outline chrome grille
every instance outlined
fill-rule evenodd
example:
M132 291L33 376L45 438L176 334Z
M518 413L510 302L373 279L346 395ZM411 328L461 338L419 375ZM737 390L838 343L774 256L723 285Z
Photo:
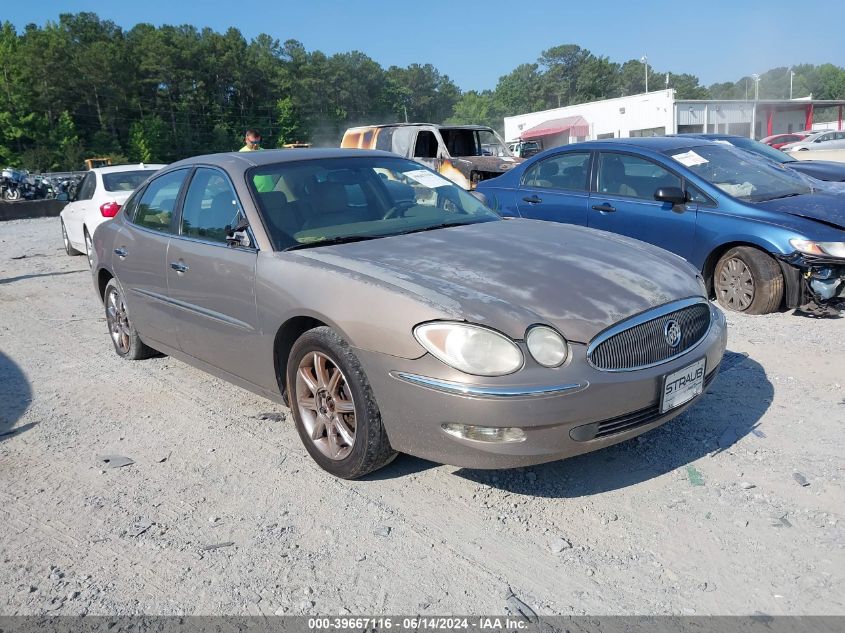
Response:
M702 299L675 302L644 313L610 328L598 336L588 348L588 361L598 369L606 371L624 371L643 368L659 364L684 353L699 343L710 328L710 306ZM666 329L669 321L675 321L681 330L680 340L674 347L667 342Z

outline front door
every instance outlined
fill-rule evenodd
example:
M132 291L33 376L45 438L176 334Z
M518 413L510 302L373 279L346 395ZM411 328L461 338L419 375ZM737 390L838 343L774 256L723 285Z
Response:
M260 373L265 369L253 361L258 355L257 311L254 288L257 251L254 247L236 247L226 244L227 233L243 216L238 199L228 178L223 172L213 168L199 167L194 173L187 190L182 207L178 235L173 237L168 253L167 268L170 297L177 314L178 330L181 349L187 354L256 384L263 384Z
M164 174L152 180L142 194L136 208L132 199L124 210L125 223L115 240L114 268L116 276L123 287L128 310L133 324L143 340L154 347L157 341L174 348L179 348L174 321L174 314L169 299L167 283L167 254L170 242L173 216L182 185L188 173L186 168Z
M590 152L574 151L557 154L535 163L525 172L517 194L517 203L519 212L522 217L541 220L546 220L586 226L589 200L589 190L588 181L590 161Z
M664 187L676 187L683 190L683 179L652 160L639 156L614 152L599 152L593 191L588 211L588 226L632 237L661 247L688 259L692 256L695 233L697 204L677 205L655 200L654 195L657 189Z

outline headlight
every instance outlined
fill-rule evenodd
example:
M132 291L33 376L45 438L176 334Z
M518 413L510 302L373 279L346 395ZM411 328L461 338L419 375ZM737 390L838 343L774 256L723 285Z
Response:
M845 258L845 242L818 242L809 240L795 239L791 239L790 244L797 250L803 253L815 255L830 256L841 258Z
M482 326L453 322L431 322L419 325L414 330L414 335L421 345L434 356L446 364L465 373L483 376L498 376L513 373L523 366L523 355L516 343L502 334Z
M530 328L525 336L526 344L533 358L540 364L547 367L558 367L566 360L568 353L568 345L564 338L557 332L549 327L540 325Z

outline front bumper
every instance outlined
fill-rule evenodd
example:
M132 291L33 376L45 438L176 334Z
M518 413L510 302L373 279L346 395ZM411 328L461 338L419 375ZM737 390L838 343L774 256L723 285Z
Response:
M371 384L391 444L396 450L441 463L473 468L510 468L542 463L585 453L629 439L669 421L698 400L700 396L677 408L660 414L659 403L663 377L705 358L705 390L715 377L726 346L726 324L722 312L711 305L712 326L702 341L680 357L651 368L616 373L597 370L587 363L585 345L572 343L569 359L560 368L550 369L529 363L516 374L495 378L474 378L452 369L429 355L411 360L355 349ZM503 443L472 440L448 434L443 429L444 422L487 427L517 427L525 433L524 441Z
M816 256L796 252L779 258L786 283L786 304L788 308L799 308L809 304L824 305L845 301L845 262L840 258Z

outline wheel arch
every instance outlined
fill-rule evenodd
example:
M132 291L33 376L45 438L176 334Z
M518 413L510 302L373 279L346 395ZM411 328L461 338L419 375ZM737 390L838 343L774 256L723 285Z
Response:
M288 361L293 344L304 333L314 328L324 326L333 327L330 323L315 316L303 314L289 318L280 325L274 338L273 349L273 363L279 390L287 404L286 383L286 374Z
M108 269L104 268L100 268L96 275L98 293L102 302L105 298L105 293L106 287L109 281L115 277Z

